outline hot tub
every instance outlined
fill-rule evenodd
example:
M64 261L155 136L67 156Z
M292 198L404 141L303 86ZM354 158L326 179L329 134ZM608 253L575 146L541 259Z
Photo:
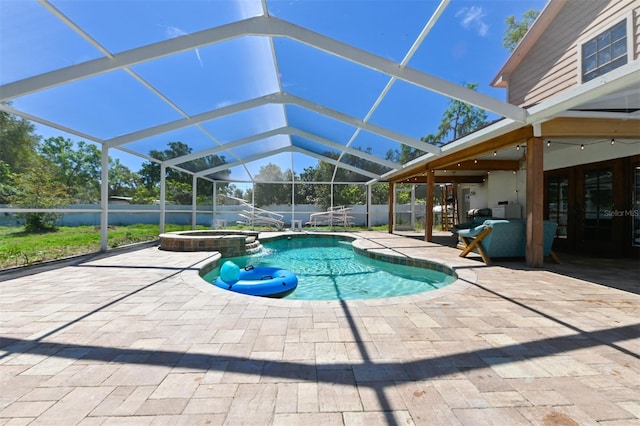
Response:
M261 244L257 238L259 233L254 231L203 230L195 230L193 231L179 231L160 234L160 249L170 251L179 251L183 252L198 251L215 251L220 252L222 256L229 257L241 256L253 253L257 251L261 248Z

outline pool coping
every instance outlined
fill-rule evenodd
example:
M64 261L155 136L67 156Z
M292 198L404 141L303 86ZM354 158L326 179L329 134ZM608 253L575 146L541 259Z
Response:
M458 278L450 284L440 289L410 295L382 298L343 300L303 300L275 299L263 297L250 296L221 289L203 279L202 275L217 266L217 262L222 258L220 252L213 252L211 256L181 272L180 276L185 283L203 292L233 301L249 302L254 305L275 307L300 308L323 305L330 307L340 307L346 303L355 306L380 306L431 301L462 292L473 286L477 280L476 274L468 268L459 268L442 258L430 258L420 255L410 255L397 249L354 233L342 232L325 233L321 232L308 232L283 232L260 236L260 241L265 242L288 238L303 238L316 236L331 237L344 240L351 240L355 250L359 253L368 257L393 263L403 264L402 260L407 261L414 266L429 264L444 268L454 272ZM415 247L429 247L427 242L414 241Z

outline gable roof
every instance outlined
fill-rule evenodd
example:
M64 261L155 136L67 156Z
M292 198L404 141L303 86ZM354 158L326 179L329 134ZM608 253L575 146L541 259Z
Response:
M567 2L566 0L550 0L539 14L523 37L518 43L505 63L498 72L491 82L491 86L495 87L506 88L510 74L520 64L521 60L525 57L532 46L536 44L540 37Z

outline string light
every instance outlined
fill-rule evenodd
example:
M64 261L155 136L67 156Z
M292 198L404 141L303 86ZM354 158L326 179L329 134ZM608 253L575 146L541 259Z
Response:
M520 148L520 146L519 143L516 147L516 151L517 149L519 152Z
M474 164L477 164L478 162L478 160L476 159L474 159Z
M494 151L493 155L496 156L497 156L497 151Z
M615 145L619 143L626 143L624 142L616 141L614 137L609 140L605 139L597 141L588 141L588 143L583 143L579 145L580 149L581 150L585 150L586 146L591 145L601 144L604 143L608 143L611 145ZM570 146L577 146L577 144L573 142L567 141L566 142L562 141L555 141L552 143L556 144ZM551 142L550 140L546 142L547 146L551 146Z

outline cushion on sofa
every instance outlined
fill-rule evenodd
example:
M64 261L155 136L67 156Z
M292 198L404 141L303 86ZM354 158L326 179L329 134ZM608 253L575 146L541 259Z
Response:
M489 227L493 230L487 235L483 239L480 243L486 253L490 257L526 257L526 222L524 219L492 220L485 220L483 224L472 229L459 231L460 236L472 238L479 234L485 227ZM543 223L543 252L544 256L550 256L557 228L557 223L552 221L545 220ZM477 253L477 249L472 250Z

